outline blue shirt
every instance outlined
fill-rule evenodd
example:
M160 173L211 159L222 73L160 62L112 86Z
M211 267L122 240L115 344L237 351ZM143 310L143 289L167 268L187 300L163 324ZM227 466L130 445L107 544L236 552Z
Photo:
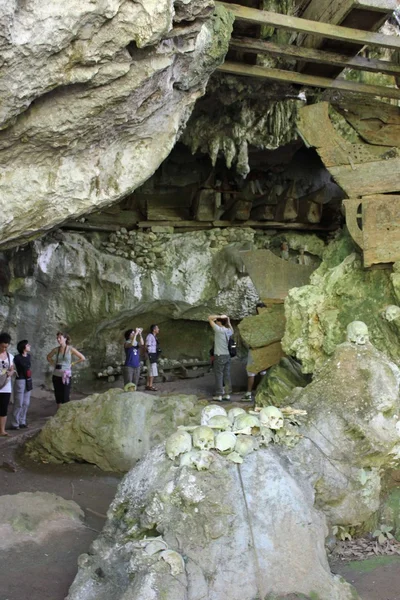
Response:
M125 364L126 367L138 368L140 365L139 346L137 345L135 346L129 346L124 348L126 357Z

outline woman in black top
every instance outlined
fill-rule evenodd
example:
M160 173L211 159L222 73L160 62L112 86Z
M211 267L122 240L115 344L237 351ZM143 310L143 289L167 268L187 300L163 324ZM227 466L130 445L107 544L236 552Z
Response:
M14 405L12 417L11 429L15 430L27 428L26 417L30 402L30 398L32 387L31 368L30 345L28 340L21 340L17 345L18 355L15 356L14 363L17 375L14 385Z

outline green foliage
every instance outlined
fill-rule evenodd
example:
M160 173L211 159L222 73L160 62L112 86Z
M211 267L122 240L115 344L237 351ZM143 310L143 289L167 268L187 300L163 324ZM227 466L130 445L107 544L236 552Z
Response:
M392 539L395 537L390 533L393 529L393 527L392 526L384 525L384 524L380 526L380 529L376 529L372 534L372 538L377 538L377 540L379 544L383 544L387 541Z
M348 527L340 526L341 525L336 525L332 528L332 532L334 536L335 536L342 541L348 540L352 540L352 536L350 532Z

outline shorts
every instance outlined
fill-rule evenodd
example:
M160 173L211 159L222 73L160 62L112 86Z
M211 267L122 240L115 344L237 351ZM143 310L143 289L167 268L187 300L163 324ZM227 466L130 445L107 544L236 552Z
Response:
M10 401L11 395L10 391L5 393L3 392L4 393L0 393L0 417L5 417L7 416L8 406Z
M158 372L157 363L150 363L150 361L147 357L146 361L147 371L148 376L155 377L159 376L158 375Z

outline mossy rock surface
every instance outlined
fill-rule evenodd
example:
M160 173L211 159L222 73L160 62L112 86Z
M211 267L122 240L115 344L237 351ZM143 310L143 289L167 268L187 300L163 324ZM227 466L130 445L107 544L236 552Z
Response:
M261 313L257 315L246 317L242 320L238 326L239 331L242 338L248 347L253 348L258 348L269 345L282 339L285 329L285 317L283 304L278 304L269 308L263 309Z
M306 376L302 374L300 365L293 359L289 357L285 357L276 365L270 368L267 373L262 379L257 389L255 398L257 406L269 406L267 405L281 406L285 405L285 401L295 387L305 387L310 379Z

